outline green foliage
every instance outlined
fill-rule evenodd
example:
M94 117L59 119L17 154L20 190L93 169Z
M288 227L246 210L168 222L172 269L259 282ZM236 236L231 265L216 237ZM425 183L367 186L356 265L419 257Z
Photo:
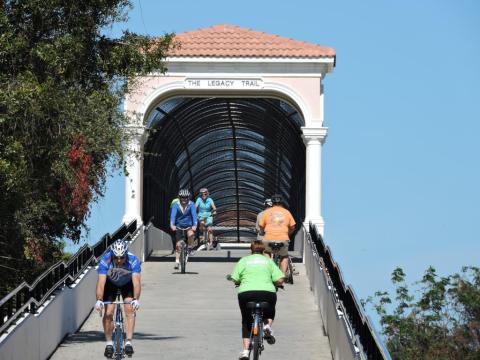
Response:
M426 359L430 360L480 359L480 269L475 267L464 267L460 273L445 277L439 277L434 268L430 267L425 271L423 278L414 284L418 287L415 295L411 293L405 281L405 273L399 267L392 272L392 282L396 287L395 296L393 300L387 292L377 292L374 296L367 299L366 303L371 305L380 317L382 332L386 339L386 345L393 359L411 360Z
M108 38L101 31L116 22L124 20L131 3L126 0L3 0L0 4L0 250L0 266L9 269L5 284L13 284L61 257L63 236L78 241L89 212L89 204L102 195L107 175L107 164L113 163L121 170L124 160L122 144L126 141L123 129L127 121L120 108L125 94L135 83L135 76L155 71L165 72L163 60L171 44L172 34L157 39L126 32L119 38Z

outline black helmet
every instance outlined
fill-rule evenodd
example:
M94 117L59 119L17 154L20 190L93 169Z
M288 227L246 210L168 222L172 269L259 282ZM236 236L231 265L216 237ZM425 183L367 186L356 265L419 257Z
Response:
M187 197L188 198L190 197L190 193L188 189L180 189L178 195L179 197L183 198Z
M283 202L283 198L282 195L278 194L274 194L271 196L271 200L274 205L276 204L280 204Z

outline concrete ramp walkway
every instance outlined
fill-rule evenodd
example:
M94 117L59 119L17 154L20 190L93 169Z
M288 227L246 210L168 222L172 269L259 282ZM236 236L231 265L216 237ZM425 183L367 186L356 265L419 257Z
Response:
M216 359L237 359L241 348L240 314L237 301L236 290L231 282L225 281L225 275L231 272L235 263L190 262L187 267L187 274L182 274L173 269L173 262L148 262L143 264L141 308L137 315L134 342L135 353L132 360L156 359L191 360ZM328 338L324 335L320 313L316 310L302 263L296 265L299 275L295 277L295 285L286 285L286 291L278 291L277 316L274 326L277 343L272 346L265 344L265 350L260 357L264 360L274 359L317 360L328 360L332 359ZM51 360L96 359L103 359L104 342L101 320L97 313L93 312L79 331L66 339L52 356Z

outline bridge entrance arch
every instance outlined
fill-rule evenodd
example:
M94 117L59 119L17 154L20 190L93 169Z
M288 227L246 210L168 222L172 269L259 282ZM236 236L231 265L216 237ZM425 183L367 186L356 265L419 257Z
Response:
M138 85L128 96L125 102L125 109L130 121L130 142L128 146L131 154L127 167L128 174L125 189L125 223L135 219L140 223L147 221L153 216L158 227L168 226L167 215L169 204L181 185L195 192L201 187L209 187L221 209L217 221L235 229L238 237L243 226L253 226L256 215L262 208L263 199L275 192L282 193L298 221L314 222L322 230L324 223L321 211L321 152L327 133L324 123L324 89L322 80L335 66L335 53L333 49L283 38L229 25L221 25L176 35L181 46L167 58L167 74L154 74L138 79Z

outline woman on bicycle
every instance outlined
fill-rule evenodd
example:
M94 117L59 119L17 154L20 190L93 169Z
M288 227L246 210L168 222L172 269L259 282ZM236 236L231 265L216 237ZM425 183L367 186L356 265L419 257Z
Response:
M262 241L256 240L251 243L251 255L241 258L236 265L231 275L231 279L239 286L238 295L238 300L242 318L242 328L243 350L240 354L239 360L244 360L249 359L249 349L250 341L249 336L252 323L252 316L250 312L246 307L247 303L252 301L257 302L269 302L270 308L264 310L264 337L267 342L271 344L275 341L271 327L275 316L275 307L277 299L276 292L276 286L282 285L284 275L271 259L263 255L265 248Z
M199 192L200 195L197 199L195 205L197 210L198 216L199 221L204 223L203 227L206 227L208 236L208 248L212 247L213 239L213 227L212 229L213 221L213 217L216 213L216 207L213 200L209 195L208 188L201 188Z
M192 247L197 224L197 212L194 203L190 199L190 193L188 189L181 189L179 192L179 202L173 204L171 208L170 225L171 230L175 233L176 244L175 259L175 264L174 269L178 269L180 261L179 260L180 256L181 242L179 241L184 240L183 231L177 231L177 226L181 230L187 230L188 245Z

